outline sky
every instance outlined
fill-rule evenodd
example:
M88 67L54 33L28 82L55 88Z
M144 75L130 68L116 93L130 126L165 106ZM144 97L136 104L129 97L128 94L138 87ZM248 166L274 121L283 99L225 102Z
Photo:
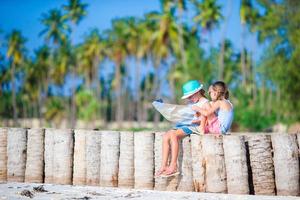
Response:
M2 35L6 35L14 29L21 30L22 34L27 38L26 47L29 51L30 56L39 46L43 44L43 37L38 35L44 28L40 21L43 13L47 13L50 9L57 8L67 4L67 0L0 0L0 30L2 31ZM88 4L87 15L76 28L74 35L75 43L80 42L90 29L97 28L101 31L110 28L112 19L120 17L133 16L141 17L147 12L160 10L160 4L159 0L81 0ZM236 51L239 51L241 46L241 28L239 14L240 0L218 0L218 4L222 6L222 13L225 18L228 18L228 25L225 33L225 37L232 41L233 44ZM256 41L256 36L248 32L244 47L253 52L254 59L258 61L263 52L263 46L258 44ZM212 38L213 46L217 46L221 41L225 23L223 21L220 25L220 27L215 29L212 34ZM186 19L191 19L194 13L189 6L189 10L186 15ZM70 91L70 87L64 89L63 93ZM208 49L209 43L204 44L204 48ZM204 35L204 37L208 37L208 34Z

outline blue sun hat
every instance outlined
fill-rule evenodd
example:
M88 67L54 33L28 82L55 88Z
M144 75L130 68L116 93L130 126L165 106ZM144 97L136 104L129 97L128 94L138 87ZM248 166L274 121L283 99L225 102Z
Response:
M199 91L203 88L203 84L199 83L200 82L196 80L192 80L187 82L182 86L183 96L182 95L181 99L185 99L191 96Z

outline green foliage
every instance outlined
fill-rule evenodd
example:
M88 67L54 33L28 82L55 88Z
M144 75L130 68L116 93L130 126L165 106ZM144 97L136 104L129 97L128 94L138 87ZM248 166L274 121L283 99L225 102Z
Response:
M211 83L219 78L224 80L230 88L230 99L234 105L236 114L234 122L242 129L252 131L262 131L278 121L289 123L300 120L300 70L300 28L300 1L241 0L240 15L243 36L250 31L258 34L258 39L266 48L259 62L255 64L250 48L235 49L231 41L225 40L219 48L211 45L209 50L204 49L202 33L204 29L210 33L226 20L222 15L222 8L216 0L176 0L161 0L161 9L147 13L142 17L124 17L114 19L110 28L102 32L95 30L88 32L81 43L75 44L71 35L75 32L75 27L87 14L87 5L79 0L69 0L67 4L58 9L53 9L42 15L41 23L45 26L42 33L46 43L34 52L34 56L26 57L25 40L20 31L13 30L7 39L6 59L0 55L0 75L1 87L0 116L12 118L12 111L19 110L18 116L35 117L38 110L45 114L43 118L58 124L63 119L70 117L70 108L68 104L76 102L77 118L88 121L100 118L105 120L116 119L120 112L136 112L141 105L143 111L143 120L154 120L155 112L148 104L160 94L160 90L171 89L172 101L180 100L182 84L191 79L196 79L204 83L206 90ZM76 94L74 89L71 96L55 95L50 89L54 85L63 87L71 74L84 81ZM138 119L137 114L131 114L122 120ZM18 87L10 87L14 77ZM134 77L130 77L132 69L136 70ZM191 7L193 16L187 15ZM112 65L103 65L112 60ZM137 90L132 90L133 81ZM168 71L165 77L160 73ZM195 20L191 25L191 17ZM71 81L73 86L76 78ZM127 106L134 101L134 105ZM0 48L4 46L1 41ZM151 68L146 68L146 63Z
M46 107L45 118L48 121L52 121L57 124L59 124L60 123L62 119L66 118L65 105L65 103L62 98L56 97L49 97L51 98L47 99Z
M267 130L265 129L272 127L270 126L276 122L276 118L275 114L267 115L267 116L263 113L263 109L262 109L255 107L235 107L235 121L238 122L241 130L256 131L260 131Z
M76 104L79 110L78 111L78 115L79 119L81 119L87 121L95 120L97 116L97 112L100 108L100 105L92 91L88 90L81 90L77 93L76 98Z

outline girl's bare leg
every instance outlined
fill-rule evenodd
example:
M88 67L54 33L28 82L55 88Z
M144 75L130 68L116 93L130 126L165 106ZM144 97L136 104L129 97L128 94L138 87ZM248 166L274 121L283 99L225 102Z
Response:
M167 168L167 164L169 156L170 143L171 137L172 134L174 130L171 130L167 132L163 135L162 148L162 161L160 169L156 172L156 176L158 176L162 174Z
M207 117L203 116L201 116L200 119L201 120L199 128L200 130L200 134L205 134L205 126L207 122Z
M167 169L165 174L168 175L173 173L177 171L177 162L179 150L179 140L185 137L187 135L182 131L184 130L179 129L175 131L171 134L171 161L169 167Z

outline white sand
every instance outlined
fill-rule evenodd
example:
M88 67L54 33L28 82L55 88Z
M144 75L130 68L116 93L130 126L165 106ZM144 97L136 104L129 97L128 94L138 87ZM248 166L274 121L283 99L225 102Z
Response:
M148 190L138 190L128 189L110 188L83 186L60 185L44 184L15 183L14 183L2 183L0 186L0 200L5 199L31 199L28 197L20 195L22 191L27 190L31 191L34 194L33 199L75 199L79 200L98 199L112 199L116 200L123 199L135 199L151 200L156 199L163 200L170 199L175 200L179 199L190 200L239 200L243 199L256 200L293 200L300 199L299 197L266 196L237 195L219 194L206 193L186 192L167 192ZM45 190L48 192L34 192L33 187L39 186L43 185Z

